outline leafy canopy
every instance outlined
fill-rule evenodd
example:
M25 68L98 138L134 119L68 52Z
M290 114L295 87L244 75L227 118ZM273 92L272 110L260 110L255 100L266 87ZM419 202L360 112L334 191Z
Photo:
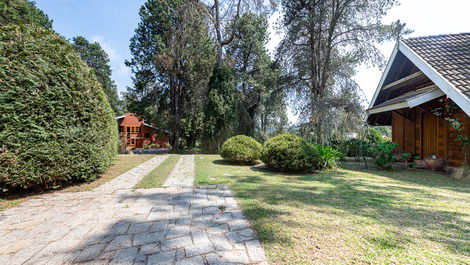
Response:
M52 29L52 22L49 18L44 12L37 8L34 1L28 0L0 0L0 25L17 24L36 24L41 26L47 29Z
M122 109L118 95L117 88L115 82L111 79L112 71L110 65L110 60L108 55L102 48L98 42L91 43L85 38L81 36L77 36L72 39L72 43L74 47L78 54L87 65L92 68L98 81L102 86L103 89L112 108L115 113L121 113Z

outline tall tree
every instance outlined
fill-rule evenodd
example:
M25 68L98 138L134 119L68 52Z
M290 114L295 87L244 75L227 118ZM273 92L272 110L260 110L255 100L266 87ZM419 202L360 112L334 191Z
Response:
M120 100L118 95L116 83L111 79L112 71L110 65L110 60L108 54L102 49L101 45L97 42L91 43L85 38L81 36L77 36L72 39L72 43L75 49L78 54L87 65L92 68L98 80L102 86L104 91L111 106L114 112L119 114L122 113L122 108Z
M220 67L223 63L224 47L230 44L234 40L237 23L239 17L246 12L261 11L265 11L276 5L276 0L264 1L266 0L202 0L205 4L208 10L213 29L217 55L217 65Z
M398 0L282 0L283 15L282 24L285 34L277 51L286 70L286 86L294 92L296 102L300 103L297 109L303 122L309 124L309 130L314 139L320 143L324 143L328 140L324 136L329 136L328 124L336 117L327 115L336 109L351 108L349 99L341 97L341 91L343 84L352 84L351 78L354 74L357 66L363 63L380 64L383 60L383 56L376 47L378 43L393 38L397 24L387 25L382 24L382 18L391 7L397 4Z
M37 24L47 29L52 29L52 22L46 14L41 10L37 8L34 1L28 0L0 0L0 25L13 24Z
M133 59L127 63L134 73L134 87L129 89L127 97L129 108L137 101L138 105L137 113L142 114L154 121L163 129L169 132L171 145L176 149L186 146L193 146L202 131L203 107L207 90L207 86L214 63L214 51L206 19L206 9L198 0L183 1L159 0L148 0L140 10L141 21L138 26L130 46Z
M247 12L240 17L237 22L234 39L227 49L227 61L233 66L237 82L237 98L238 106L237 110L238 116L237 133L256 137L262 140L266 137L268 130L273 131L278 131L268 125L270 120L278 118L278 126L286 125L283 121L285 116L285 98L279 85L279 65L271 60L266 47L269 37L268 29L269 25L265 14L258 14Z

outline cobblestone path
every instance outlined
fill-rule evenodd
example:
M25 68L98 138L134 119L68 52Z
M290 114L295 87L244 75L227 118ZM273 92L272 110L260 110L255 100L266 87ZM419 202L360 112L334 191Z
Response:
M194 175L194 155L182 155L165 184L165 188L132 190L133 186L144 176L163 161L168 155L162 155L154 158L90 192L68 193L56 193L22 203L20 207L12 208L0 213L0 264L178 264L267 264L263 249L246 219L240 210L230 190L225 186L213 186L193 187Z

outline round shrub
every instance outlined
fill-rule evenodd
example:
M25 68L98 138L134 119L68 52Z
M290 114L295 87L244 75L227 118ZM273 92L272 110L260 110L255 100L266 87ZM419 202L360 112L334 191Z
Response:
M242 135L239 135L228 139L225 141L221 148L221 156L226 160L237 162L253 163L259 159L262 148L262 145L254 139L250 137Z
M0 192L8 189L29 188L45 189L57 187L69 181L86 181L94 178L111 164L116 155L118 134L113 112L100 85L91 69L82 61L73 48L66 40L53 32L33 25L0 27L0 185Z
M308 143L299 137L291 134L283 134L272 138L267 141L264 146L261 155L262 161L268 166L272 168L283 172L296 171L305 171L315 169L318 165L319 153L314 146Z

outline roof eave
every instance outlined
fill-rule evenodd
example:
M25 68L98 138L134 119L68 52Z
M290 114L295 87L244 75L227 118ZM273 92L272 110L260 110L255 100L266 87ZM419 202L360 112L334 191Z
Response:
M391 55L389 60L383 73L379 83L377 87L373 97L369 106L369 109L373 108L373 107L378 96L378 95L382 89L383 85L388 74L394 61L399 49L399 47L398 43L397 43L394 48Z
M433 82L451 99L468 115L470 116L470 99L463 94L460 90L456 88L446 79L422 58L409 47L401 41L399 43L399 50L414 64Z

